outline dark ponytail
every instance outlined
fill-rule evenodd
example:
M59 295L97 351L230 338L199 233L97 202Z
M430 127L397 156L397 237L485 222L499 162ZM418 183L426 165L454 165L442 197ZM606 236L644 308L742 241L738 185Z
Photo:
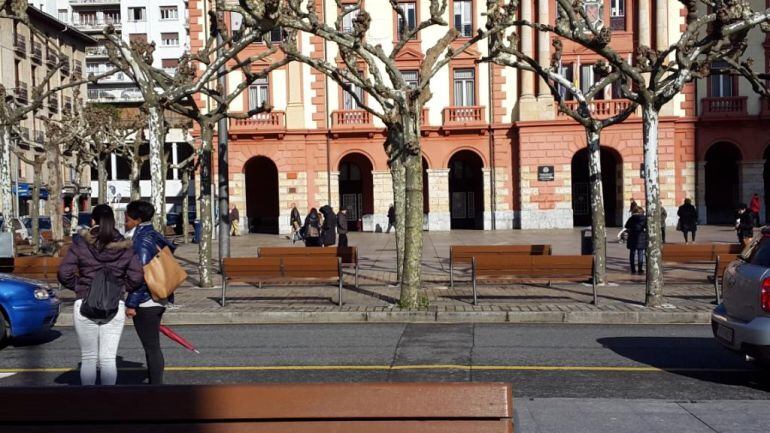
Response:
M97 240L96 244L99 248L103 248L114 240L115 234L115 220L113 211L111 207L105 204L100 204L93 208L92 213L92 218L97 226L95 235Z

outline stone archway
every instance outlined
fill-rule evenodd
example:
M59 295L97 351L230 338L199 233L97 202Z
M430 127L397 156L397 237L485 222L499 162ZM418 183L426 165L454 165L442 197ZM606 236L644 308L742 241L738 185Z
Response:
M451 229L470 229L483 230L484 193L483 188L483 162L480 156L471 150L460 150L449 159L449 192L451 225Z
M244 166L246 201L246 214L249 233L263 233L278 234L279 200L278 173L277 167L271 159L263 156L257 156L248 160Z
M734 144L727 142L720 142L711 146L705 154L705 203L707 211L706 219L708 224L734 224L736 208L740 200L740 164L742 157L740 150Z
M350 153L341 159L338 167L339 173L339 193L341 205L348 209L348 229L354 231L363 231L363 216L373 214L374 210L372 164L366 156L360 153Z
M622 159L616 150L606 147L601 147L601 165L603 192L603 197L605 212L605 224L610 227L622 226L622 213L623 205L622 182L618 182L622 177ZM574 154L571 162L573 225L577 227L591 226L592 221L590 195L590 181L588 161L588 148L582 148Z

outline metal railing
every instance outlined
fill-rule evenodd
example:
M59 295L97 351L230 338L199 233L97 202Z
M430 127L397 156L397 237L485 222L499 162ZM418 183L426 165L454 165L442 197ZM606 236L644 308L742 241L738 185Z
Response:
M102 89L88 89L88 98L89 102L120 103L131 103L144 101L142 95L138 88L134 87L120 87L122 88Z
M106 46L100 45L98 46L86 47L86 55L91 56L107 56L108 54L108 50Z
M17 33L14 37L14 47L17 52L21 54L26 54L27 45L25 36L18 34Z
M23 83L19 82L15 90L15 94L16 98L19 102L24 102L25 104L28 100L28 87L26 83Z
M56 113L57 113L59 109L58 102L59 104L58 96L54 94L55 95L50 95L48 98L48 106L50 111Z
M40 43L36 42L33 41L32 45L31 56L32 60L39 64L43 63L42 62L43 55L42 54L42 46Z
M63 74L68 75L70 74L70 57L65 55L66 56L62 56L61 63L61 70Z

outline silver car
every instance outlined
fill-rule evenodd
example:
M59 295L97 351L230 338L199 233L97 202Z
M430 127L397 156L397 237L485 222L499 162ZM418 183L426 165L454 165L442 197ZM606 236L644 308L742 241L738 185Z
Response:
M770 365L770 228L764 227L761 235L755 237L752 242L741 254L738 259L729 265L724 274L722 301L712 312L712 328L715 338L721 345L755 359L765 366Z

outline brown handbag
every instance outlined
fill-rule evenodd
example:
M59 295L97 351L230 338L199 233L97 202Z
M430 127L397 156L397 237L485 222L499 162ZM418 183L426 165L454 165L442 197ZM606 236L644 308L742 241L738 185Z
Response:
M158 248L159 252L151 261L144 266L144 275L145 281L154 300L158 300L167 299L187 277L186 271L178 264L171 251L167 246L162 249Z

